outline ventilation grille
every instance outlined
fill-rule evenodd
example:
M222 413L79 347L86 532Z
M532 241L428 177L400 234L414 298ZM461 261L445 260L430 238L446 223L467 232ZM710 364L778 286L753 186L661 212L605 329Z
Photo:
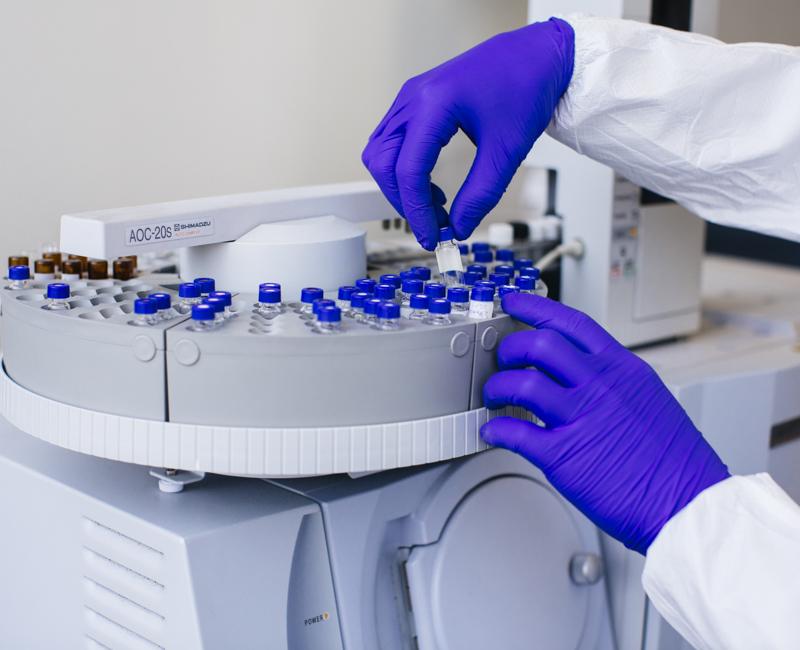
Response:
M84 517L82 554L84 610L87 647L94 650L164 650L165 618L163 612L165 589L162 575L164 568L164 552L92 519Z

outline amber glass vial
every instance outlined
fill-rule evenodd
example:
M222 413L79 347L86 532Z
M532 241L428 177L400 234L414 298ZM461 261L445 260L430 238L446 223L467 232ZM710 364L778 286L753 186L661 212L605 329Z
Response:
M108 279L108 262L105 260L94 259L89 261L88 266L88 278L93 280L104 279Z
M49 259L39 259L34 262L34 274L51 274L55 273L55 264L53 260Z
M8 257L8 267L17 266L29 266L29 257L22 255L13 255Z
M113 275L114 279L123 280L121 281L129 280L134 276L135 268L133 260L129 258L120 258L113 261Z
M43 259L52 261L57 271L60 267L62 262L62 254L57 251L49 251L41 253Z

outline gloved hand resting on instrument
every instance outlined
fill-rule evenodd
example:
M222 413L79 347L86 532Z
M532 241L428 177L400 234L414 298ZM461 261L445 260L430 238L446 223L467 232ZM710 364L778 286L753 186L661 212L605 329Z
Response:
M514 318L538 329L514 333L505 338L498 350L499 371L484 385L484 405L494 409L510 405L522 407L537 415L545 424L544 428L512 417L498 417L484 424L481 434L487 443L519 453L542 470L552 485L599 527L643 555L666 522L706 488L731 476L723 463L649 365L627 349L585 314L540 296L513 294L503 297L503 310Z
M441 150L461 128L477 147L476 157L467 177L452 205L449 221L458 240L467 238L484 217L499 201L518 167L551 120L556 106L569 84L573 71L574 33L570 25L561 19L552 19L496 36L429 71L406 82L389 110L372 134L362 156L362 160L394 208L406 219L422 247L432 251L437 243L438 228L448 224L444 192L431 182L431 174Z

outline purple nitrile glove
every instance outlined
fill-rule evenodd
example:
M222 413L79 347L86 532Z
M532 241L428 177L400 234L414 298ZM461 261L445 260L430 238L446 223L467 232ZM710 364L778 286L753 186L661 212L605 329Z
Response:
M407 219L412 230L423 247L432 251L437 242L438 227L448 224L444 192L431 182L431 174L441 150L460 128L478 148L469 173L452 205L449 221L457 238L465 240L500 199L517 169L548 124L572 77L574 54L574 31L564 20L552 19L495 36L445 63L406 82L389 110L372 134L362 156L362 160L394 208Z
M498 417L484 424L481 434L487 443L519 453L541 469L554 487L604 531L643 555L666 522L705 489L731 476L723 463L649 365L620 344L589 316L551 300L533 295L509 294L503 298L503 310L514 318L539 329L516 332L505 338L497 351L501 370L489 379L484 388L484 405L494 409L509 405L523 407L540 417L545 427L511 417Z

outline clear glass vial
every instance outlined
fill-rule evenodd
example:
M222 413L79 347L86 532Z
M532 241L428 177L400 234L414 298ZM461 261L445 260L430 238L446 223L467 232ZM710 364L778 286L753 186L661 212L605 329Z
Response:
M473 287L470 295L469 310L469 318L476 320L484 320L492 318L494 309L494 298L495 288L482 285Z
M356 280L355 285L357 289L361 292L365 292L371 294L373 293L377 282L370 278L367 277Z
M364 323L370 325L377 322L377 312L379 305L383 303L384 301L378 298L372 297L364 301Z
M510 249L499 249L495 251L495 258L497 262L504 263L508 264L513 262L515 255L514 251Z
M511 285L503 285L498 288L498 301L497 306L499 311L505 313L502 307L502 300L504 296L515 293L519 293L519 288L515 286Z
M453 322L450 315L451 311L451 304L447 299L437 298L429 301L429 315L423 320L427 324L439 326L449 325Z
M350 309L350 300L352 295L357 292L357 288L355 286L345 285L338 288L336 303L336 306L340 308L343 316L348 316Z
M451 311L454 315L455 313L466 314L469 310L469 292L466 288L460 287L453 287L448 290L447 297L451 304Z
M393 284L388 284L381 283L376 286L374 292L374 297L386 301L394 301L396 298L396 289Z
M446 295L447 288L444 284L436 282L430 282L425 285L424 292L430 299L444 298Z
M423 294L413 294L410 299L410 310L407 317L411 320L424 320L428 315L428 311L429 299L427 295Z
M335 301L328 299L323 299L314 300L314 302L312 305L312 314L314 318L314 323L317 322L320 310L336 305Z
M211 306L214 311L215 317L215 323L220 326L225 320L225 303L224 299L210 296L203 300L203 304Z
M225 306L223 316L226 319L236 318L237 314L232 310L232 294L227 291L214 291L208 295L210 297L219 298L223 300Z
M175 308L178 313L183 315L190 314L193 306L202 302L200 295L200 288L194 283L189 282L180 284L178 290L179 300Z
M204 332L216 329L217 325L215 318L215 312L213 307L207 304L200 303L192 306L191 314L192 320L189 329L196 332Z
M515 275L515 269L513 264L499 264L494 267L494 274L502 274L510 276L513 278Z
M408 269L412 272L420 279L426 282L430 280L432 275L431 268L424 266L415 266Z
M364 309L365 301L371 297L371 294L361 291L357 291L351 295L349 315L357 322L362 322L365 320L366 316Z
M394 274L382 274L379 280L379 284L388 284L393 286L398 291L401 287L402 280L400 275Z
M400 307L397 303L391 302L382 302L377 309L377 320L372 326L373 328L384 331L391 331L400 329Z
M64 283L51 283L47 285L46 295L47 300L42 309L54 311L69 310L70 306L67 302L70 296L70 288L68 284Z
M10 267L8 271L8 281L7 288L16 291L28 289L30 285L30 268L26 265L16 265Z
M282 311L282 302L281 289L264 285L259 286L258 301L255 306L255 311L261 315L270 318L279 315Z
M318 310L316 323L315 321L314 331L321 334L335 334L342 331L342 322L341 324L342 314L341 309L334 304L321 306Z
M324 293L322 289L317 287L307 287L302 289L301 290L301 302L300 311L301 315L307 319L313 318L313 304L315 300L319 300L324 298Z
M154 326L158 321L156 314L157 312L157 306L155 301L149 298L142 298L134 301L134 319L129 323L136 326Z
M475 263L486 264L491 264L494 260L494 255L491 250L488 249L484 250L478 250L473 253L473 259Z
M199 288L201 296L205 297L209 295L214 292L216 288L214 278L201 277L200 278L196 278L192 281Z
M533 277L527 276L518 276L515 281L515 286L519 289L520 293L533 294L535 290L535 286L536 282Z
M455 240L453 230L449 227L444 227L439 230L438 241L435 250L436 257L439 274L443 282L448 285L453 285L457 283L459 276L463 271L463 264L458 244Z
M157 310L156 317L157 315L158 320L165 321L170 320L176 316L176 312L172 307L172 299L170 294L162 292L149 294L148 297L156 302Z

